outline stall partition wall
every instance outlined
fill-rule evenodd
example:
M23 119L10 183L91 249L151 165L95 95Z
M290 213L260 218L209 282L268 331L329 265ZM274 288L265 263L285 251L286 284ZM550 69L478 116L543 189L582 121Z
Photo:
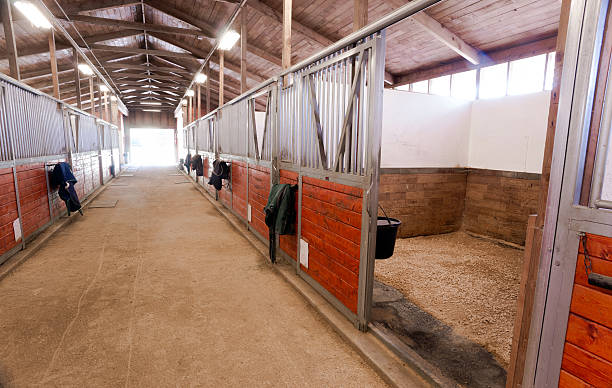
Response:
M77 181L76 190L80 198L85 198L102 184L110 179L112 166L119 166L119 135L116 127L78 110L7 77L0 75L0 264L25 247L26 243L65 213L65 205L49 185L49 173L55 164L62 161L70 162Z
M271 185L278 183L297 185L295 234L277 237L277 253L295 265L295 271L363 331L367 328L372 290L378 196L381 120L384 67L384 33L376 33L296 67L258 87L183 129L184 146L192 155L199 154L204 158L204 177L191 176L245 223L246 227L263 241L268 244L268 228L265 223L264 211ZM231 180L218 193L207 184L215 157L231 164ZM266 112L255 112L255 99L266 105Z
M609 60L609 51L602 50L602 41L610 44L612 37L611 26L605 23L610 20L609 2L603 0L576 0L571 3L559 98L559 109L555 133L545 225L524 377L522 386L543 387L569 387L579 386L610 387L612 372L612 262L609 255L612 250L612 199L608 195L612 181L606 179L612 166L609 146L612 123L612 101L608 79L612 72ZM581 201L583 176L592 176L588 203ZM600 109L603 115L591 127L592 113ZM594 154L594 167L585 167L585 161ZM592 153L588 152L591 139L596 146ZM594 98L602 92L606 98ZM592 281L608 277L608 281Z

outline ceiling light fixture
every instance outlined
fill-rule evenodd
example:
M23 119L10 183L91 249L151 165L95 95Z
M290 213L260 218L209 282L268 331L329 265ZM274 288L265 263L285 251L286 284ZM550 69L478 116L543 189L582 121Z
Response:
M144 105L155 105L157 106L162 105L161 102L143 101L139 104Z
M37 27L46 29L50 29L53 27L49 21L36 6L28 1L15 1L14 5L31 23Z
M113 102L117 101L117 97L114 95L110 97L110 100Z
M142 109L142 111L147 112L161 112L161 110L159 109Z
M195 82L199 84L201 84L205 83L207 79L207 75L201 73L197 73L195 78Z
M240 34L235 31L231 30L229 30L221 37L220 42L218 48L220 50L225 50L223 51L229 50L233 47L240 37Z
M186 96L191 97L193 97L195 94L193 90L192 89L188 89L186 93Z
M186 99L182 99L181 102L182 105L185 106L187 105L187 101Z
M108 92L109 90L109 89L106 85L102 84L99 87L100 91L104 92Z
M83 63L79 63L81 64L78 64L78 69L84 74L88 76L89 76L93 75L93 71L89 65Z

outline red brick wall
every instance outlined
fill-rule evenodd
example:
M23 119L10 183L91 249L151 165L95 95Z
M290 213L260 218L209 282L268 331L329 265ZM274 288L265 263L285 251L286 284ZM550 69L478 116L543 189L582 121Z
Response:
M246 220L247 218L247 172L246 163L236 161L232 161L232 181L232 206L235 212Z
M357 313L358 285L361 231L362 190L360 189L307 177L302 177L302 237L309 245L309 268L301 268L353 312Z
M279 247L292 258L297 261L297 230L295 235L283 235L279 236ZM293 185L298 184L298 174L294 172L285 170L280 170L280 184L291 184ZM295 223L297 229L298 201L296 197L295 204L295 212L296 216Z
M468 231L523 245L525 241L528 216L537 212L540 175L514 172L474 169L470 169L467 180L465 207L463 222L463 228Z
M612 291L589 285L585 271L583 247L580 243L568 324L560 378L558 387L575 387L579 386L610 387L612 372ZM587 249L592 260L593 271L608 276L612 276L612 239L603 236L587 235Z
M252 165L249 165L249 203L251 206L251 220L250 224L261 236L266 237L268 236L268 228L265 222L264 206L266 206L270 189L270 170L264 167Z
M466 169L453 169L433 168L431 169L382 169L379 190L379 203L389 216L400 220L402 224L398 232L398 237L410 237L424 235L447 233L459 230L461 226L465 200L466 185L468 173ZM379 209L379 216L383 214Z
M50 221L50 215L47 191L46 171L44 163L39 163L35 164L17 166L17 175L18 179L20 200L23 228L23 234L26 238Z
M12 168L7 169L0 169L0 255L8 251L17 245L19 241L15 241L14 236L13 224L14 220L18 218L18 214L14 183Z

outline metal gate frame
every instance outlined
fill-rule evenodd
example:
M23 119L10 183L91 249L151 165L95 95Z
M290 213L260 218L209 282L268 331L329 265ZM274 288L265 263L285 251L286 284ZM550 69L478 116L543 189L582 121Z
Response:
M593 188L597 195L591 197L590 206L580 206L579 201L598 65L608 3L608 0L573 0L571 5L560 92L559 108L558 112L541 254L523 382L526 387L554 387L558 385L573 287L580 234L591 233L612 237L612 212L605 210L597 196L600 192L600 184L596 183ZM603 123L608 125L600 134L608 132L612 121L612 100L606 97ZM595 182L600 182L603 169L598 167L595 172ZM596 162L599 167L607 155L598 152Z

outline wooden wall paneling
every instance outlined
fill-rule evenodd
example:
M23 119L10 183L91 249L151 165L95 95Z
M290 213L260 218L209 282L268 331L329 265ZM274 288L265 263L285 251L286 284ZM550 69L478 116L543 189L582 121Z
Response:
M220 50L219 53L219 106L222 106L224 103L224 51Z

